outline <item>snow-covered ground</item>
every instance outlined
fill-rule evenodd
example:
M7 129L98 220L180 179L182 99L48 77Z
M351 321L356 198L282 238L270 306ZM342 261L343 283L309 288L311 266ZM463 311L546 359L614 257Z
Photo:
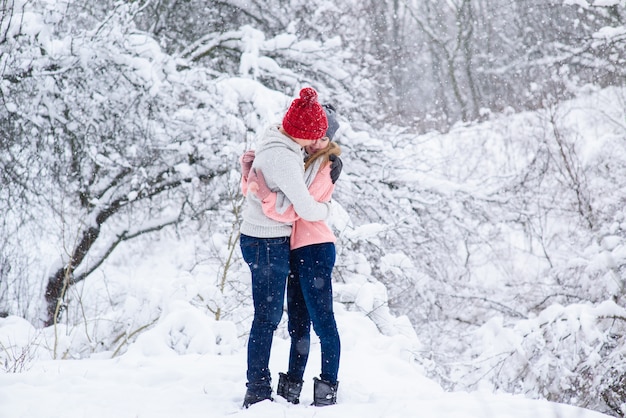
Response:
M599 418L605 415L587 410L505 394L446 392L436 383L424 376L414 359L413 350L419 346L418 342L402 335L383 336L371 321L361 313L344 311L338 304L337 319L342 339L342 354L338 405L320 408L312 406L312 377L319 373L319 343L314 339L300 405L291 405L281 398L254 405L247 410L241 408L245 387L245 347L234 348L229 354L211 353L214 342L206 341L206 348L198 338L187 343L196 345L196 351L207 354L176 354L163 343L171 338L170 327L161 322L145 333L121 356L111 359L107 352L82 360L35 360L22 373L0 373L0 418L7 418L133 418L216 417L233 416L266 418L287 417L351 417L368 418L391 417L452 418ZM278 373L286 369L289 345L286 339L276 336L272 353L271 368L275 381ZM22 319L11 317L0 320L0 338L6 343L10 335L18 339L20 333L36 331ZM191 325L196 319L185 316L183 308L176 314Z

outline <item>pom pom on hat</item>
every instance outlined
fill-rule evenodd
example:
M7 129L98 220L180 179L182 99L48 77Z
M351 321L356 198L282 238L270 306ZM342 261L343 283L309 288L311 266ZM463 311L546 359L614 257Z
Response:
M316 140L325 136L328 128L328 121L324 110L317 100L318 96L317 92L311 87L307 87L300 90L300 97L293 100L289 108L284 117L282 124L283 128L288 135L295 138L309 140Z

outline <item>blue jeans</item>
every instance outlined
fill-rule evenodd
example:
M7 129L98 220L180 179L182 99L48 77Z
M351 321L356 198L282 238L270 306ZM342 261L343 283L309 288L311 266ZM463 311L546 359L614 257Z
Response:
M286 282L289 271L289 265L290 241L289 237L269 238L256 238L241 234L240 239L240 245L243 257L250 269L251 275L254 316L249 336L247 358L248 363L247 378L248 391L257 395L268 398L271 394L271 376L269 368L269 361L273 335L282 317Z
M302 381L310 349L310 329L311 323L320 340L321 350L321 379L333 384L337 382L340 353L340 341L333 310L332 282L331 277L336 255L334 243L324 243L311 245L293 250L290 255L290 272L287 285L288 328L291 339L291 344L288 373L290 380Z

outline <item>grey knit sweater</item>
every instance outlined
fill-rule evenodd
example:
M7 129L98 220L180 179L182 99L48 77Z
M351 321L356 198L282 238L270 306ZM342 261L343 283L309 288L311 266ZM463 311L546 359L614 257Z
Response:
M255 158L252 168L261 171L269 188L274 191L281 191L293 206L297 214L302 218L309 221L327 220L331 213L331 203L317 202L309 193L304 178L303 150L297 143L280 132L277 126L272 126L266 130L255 150ZM243 220L240 231L244 235L261 238L291 236L291 223L284 223L273 220L264 215L260 200L252 193L248 193L243 212Z

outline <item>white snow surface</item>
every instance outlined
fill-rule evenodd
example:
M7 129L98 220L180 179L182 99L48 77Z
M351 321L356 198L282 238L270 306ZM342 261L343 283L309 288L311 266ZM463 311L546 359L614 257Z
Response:
M424 376L412 353L420 346L414 338L399 334L392 336L382 335L370 320L360 313L345 311L337 304L337 317L342 343L342 351L338 405L326 407L311 407L313 386L312 378L319 373L319 341L314 337L300 405L291 405L278 396L273 402L265 401L245 409L241 408L245 387L246 351L239 343L228 322L219 323L201 315L189 305L174 308L150 330L145 332L122 356L110 358L110 353L100 353L84 360L33 360L25 371L0 374L0 418L79 418L124 418L219 417L234 416L264 418L289 417L369 418L390 417L453 418L599 418L606 415L584 409L511 395L482 392L446 392L438 384ZM0 319L0 339L6 347L7 342L30 338L41 342L50 336L33 328L25 321L16 317ZM278 372L286 370L289 346L288 340L276 335L270 365L274 379L274 389ZM171 347L186 346L185 354L179 354Z

